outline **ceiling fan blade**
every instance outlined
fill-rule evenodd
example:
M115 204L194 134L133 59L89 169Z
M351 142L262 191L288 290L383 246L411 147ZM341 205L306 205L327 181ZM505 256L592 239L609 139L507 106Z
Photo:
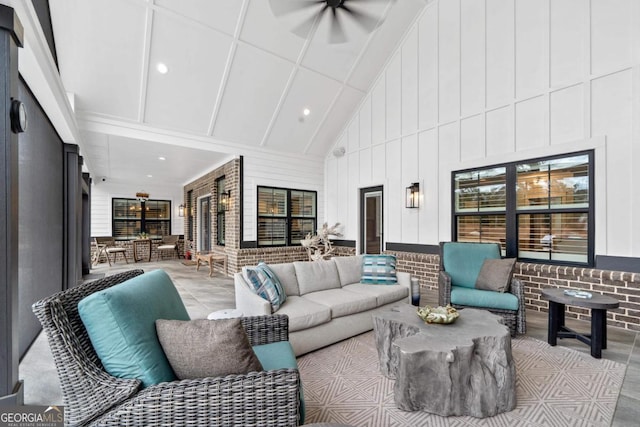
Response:
M346 34L345 36L344 30L340 21L339 13L337 13L337 8L332 8L332 17L330 33L329 38L329 43L334 44L343 43L347 41Z
M315 4L324 3L326 2L323 0L270 0L271 9L275 16L277 17L305 9Z
M307 38L310 32L314 26L316 19L321 20L322 16L329 7L326 3L325 6L321 9L319 13L315 13L300 24L291 30L293 33L303 38Z
M367 32L370 32L377 28L379 24L379 19L370 14L353 9L343 4L340 7L349 13L353 18L355 22Z
M351 2L356 3L391 3L396 1L397 0L344 0L345 4L347 1Z

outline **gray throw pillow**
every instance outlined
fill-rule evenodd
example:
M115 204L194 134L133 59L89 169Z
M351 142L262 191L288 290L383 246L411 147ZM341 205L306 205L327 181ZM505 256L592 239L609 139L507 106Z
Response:
M210 320L203 319L188 321L162 320L156 320L156 329L158 337L167 358L178 379L192 379L223 376L231 374L245 374L252 371L262 371L263 367L252 349L247 335L239 318L230 319Z
M504 292L509 289L516 260L515 258L507 258L503 259L486 259L484 262L476 280L475 287L477 289L487 290L499 292Z

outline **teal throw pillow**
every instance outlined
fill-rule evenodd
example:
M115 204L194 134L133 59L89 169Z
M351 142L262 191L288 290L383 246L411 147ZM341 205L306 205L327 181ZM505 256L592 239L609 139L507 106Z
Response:
M396 257L393 255L363 255L362 268L361 283L372 284L382 284L391 285L397 283L396 270Z
M276 312L286 300L286 296L284 289L275 273L269 268L267 264L263 262L259 262L257 266L253 267L242 267L242 274L246 282L249 284L252 291L264 299L270 302L272 308L272 312Z
M94 348L106 371L114 377L139 379L145 387L168 381L174 381L176 377L165 355L157 336L155 323L157 319L191 320L173 283L165 271L156 270L133 278L107 289L95 293L81 300L78 304L78 311Z

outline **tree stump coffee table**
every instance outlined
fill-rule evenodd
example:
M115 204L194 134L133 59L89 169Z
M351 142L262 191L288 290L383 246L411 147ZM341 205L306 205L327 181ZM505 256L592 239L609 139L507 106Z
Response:
M427 324L416 315L416 307L406 304L399 304L390 309L373 315L375 340L378 351L381 373L390 378L395 378L394 395L396 405L400 410L413 411L421 410L443 416L464 415L483 418L512 410L516 406L515 365L512 357L510 331L501 318L486 311L467 308L460 311L460 317L451 325Z

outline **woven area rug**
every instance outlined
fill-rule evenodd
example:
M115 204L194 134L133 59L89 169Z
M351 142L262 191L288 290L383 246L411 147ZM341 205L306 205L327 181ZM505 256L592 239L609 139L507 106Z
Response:
M502 427L513 426L609 426L613 417L625 370L625 365L603 359L599 360L567 348L550 346L545 342L527 337L520 337L512 340L512 351L516 366L517 406L513 411L482 419L464 416L460 417L443 417L422 412L404 412L395 407L393 395L393 381L381 375L378 366L378 358L372 331L298 358L304 390L307 412L306 423L330 422L346 424L359 427L406 426L498 426Z

